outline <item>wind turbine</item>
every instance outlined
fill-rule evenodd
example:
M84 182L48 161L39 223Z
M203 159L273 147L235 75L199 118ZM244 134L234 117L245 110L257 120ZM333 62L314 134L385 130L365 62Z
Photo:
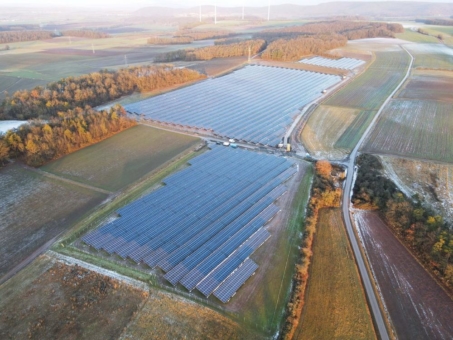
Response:
M199 22L203 21L202 20L201 11L201 4L200 2L199 9Z
M217 24L217 6L215 1L215 24Z
M242 20L244 20L244 14L245 0L243 1L242 12Z

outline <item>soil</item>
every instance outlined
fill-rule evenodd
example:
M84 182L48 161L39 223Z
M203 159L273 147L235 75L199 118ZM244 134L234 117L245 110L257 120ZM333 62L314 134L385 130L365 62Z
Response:
M395 237L376 212L366 211L355 211L354 215L362 241L365 247L370 264L395 330L398 339L453 339L453 302L447 294L399 241Z
M453 103L453 96L451 95L453 92L453 77L446 76L442 76L438 74L432 75L417 75L412 77L398 97L412 99L418 99L422 98L428 100L437 100L450 103Z
M60 263L55 263L27 284L18 288L11 294L11 283L0 287L0 338L6 339L117 339L135 314L148 293L124 284L118 281L78 266L70 266Z

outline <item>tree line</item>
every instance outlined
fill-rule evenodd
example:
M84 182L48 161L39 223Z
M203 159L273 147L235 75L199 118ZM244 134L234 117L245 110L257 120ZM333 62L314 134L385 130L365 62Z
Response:
M414 21L431 25L448 26L453 26L453 20L450 19L417 19ZM453 19L453 17L451 18Z
M0 33L0 43L10 43L28 41L43 40L50 39L54 37L53 33L50 31L5 31Z
M93 39L109 38L111 36L108 34L103 32L92 30L67 30L61 32L61 35L66 36L79 37Z
M399 24L392 24L368 22L336 21L328 21L309 24L298 26L294 26L264 31L256 34L254 38L265 39L268 44L267 48L262 55L262 59L270 59L288 61L292 61L297 60L304 56L312 54L321 54L328 50L340 47L345 46L348 40L379 37L394 37L396 33L401 33L405 29Z
M311 190L311 196L307 208L302 244L300 248L300 256L293 278L293 287L290 298L287 304L285 319L282 328L281 339L292 340L299 323L303 309L305 296L305 291L309 275L309 266L311 261L313 240L317 225L320 208L340 207L341 197L341 182L344 178L344 171L340 168L334 167L327 161L318 161L315 166L315 173Z
M31 166L38 166L84 147L100 141L112 135L130 127L136 125L136 121L131 119L126 116L126 111L121 106L117 105L108 111L103 111L99 112L89 108L84 109L80 108L76 108L65 112L61 112L55 117L50 118L48 122L44 122L36 121L22 126L18 129L8 131L4 136L0 135L0 165L5 165L9 159L20 158L27 164Z
M147 40L147 44L164 45L189 44L193 42L193 38L189 37L175 37L171 38L157 37L152 37Z
M406 244L426 267L448 286L453 289L453 226L443 220L441 216L425 205L422 199L417 195L411 198L406 197L391 180L382 175L382 165L376 157L368 154L362 154L358 159L359 170L353 191L352 203L357 207L368 209L377 209L391 228L397 235L402 242Z
M217 45L199 48L191 50L180 50L169 52L156 56L155 61L160 62L170 62L178 60L192 61L193 60L209 60L215 58L222 58L238 56L247 56L249 53L249 48L252 55L259 53L265 48L266 44L265 40L248 40L226 45Z
M174 38L185 37L189 37L193 39L193 40L197 40L216 39L229 37L233 35L235 35L229 31L225 30L207 31L182 30L175 32L174 37Z
M205 76L195 71L188 69L179 69L168 65L156 66L152 65L126 68L115 71L105 70L77 77L69 77L48 84L44 87L39 86L31 90L24 90L18 91L4 99L0 106L0 119L15 119L24 120L43 117L45 118L57 116L59 112L64 112L78 107L97 106L134 92L152 91L187 82L204 78Z

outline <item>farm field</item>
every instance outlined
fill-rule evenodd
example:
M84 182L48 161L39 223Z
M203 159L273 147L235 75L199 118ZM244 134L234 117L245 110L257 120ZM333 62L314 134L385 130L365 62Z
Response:
M451 104L433 101L421 100L392 100L378 120L375 126L363 146L362 151L370 153L386 154L445 162L453 162L453 137L451 133L453 127L453 123L451 119Z
M377 110L394 89L404 76L407 70L410 60L409 56L405 51L398 47L399 50L393 51L381 51L375 52L376 58L366 71L348 84L327 100L324 104L331 106L347 107L362 110Z
M378 284L398 339L451 339L453 335L453 301L395 237L376 213L368 211L360 211L356 210L354 214L359 233L367 253L373 272Z
M315 157L325 157L331 159L340 159L346 156L347 151L351 147L341 148L335 148L337 143L351 126L360 114L360 110L340 107L334 107L325 105L321 105L311 114L302 132L301 137L302 142L308 151Z
M453 165L442 163L437 163L430 161L425 161L388 156L379 156L384 167L386 174L410 197L415 194L418 194L437 211L441 212L444 218L451 220L453 217Z
M98 143L80 150L49 163L41 168L41 170L76 181L112 191L116 191L136 181L148 173L161 167L175 157L191 149L201 141L197 138L191 137L141 125L137 125Z
M94 207L106 199L107 195L95 191L58 180L51 179L33 171L23 168L18 164L11 164L0 170L0 192L4 193L0 202L0 230L2 234L0 241L0 276L4 275L10 270L20 263L36 250L61 233L69 229L75 222L79 220Z
M444 102L453 103L453 72L426 70L421 70L413 73L413 74L406 83L403 89L398 93L398 98L413 99L439 100Z
M77 266L70 266L50 260L47 256L42 256L11 280L0 286L0 338L6 339L117 339L139 308L140 304L145 300L148 293L113 279Z
M313 259L310 267L309 280L303 314L295 335L296 339L376 339L372 321L352 251L350 247L343 223L340 209L322 209L320 213L313 249Z
M30 89L38 85L44 85L51 81L56 81L64 77L77 76L92 72L97 72L103 69L117 69L122 67L152 63L154 58L158 54L188 47L194 48L213 45L213 40L198 41L188 45L159 46L146 44L151 33L119 35L110 38L102 39L90 39L61 37L49 40L29 42L23 42L10 44L11 50L0 52L0 99L4 98L3 90L11 93L23 89Z
M405 29L405 33L397 33L396 36L399 39L405 40L417 43L439 43L439 41L437 38L419 33L417 31L413 31L410 29Z
M121 336L121 340L150 339L172 340L177 339L264 339L266 338L246 329L231 319L213 310L180 297L156 290L151 290L149 297L143 307Z
M453 70L453 50L450 48L442 44L409 44L405 46L414 56L415 58L413 67L417 69L428 69L449 70Z

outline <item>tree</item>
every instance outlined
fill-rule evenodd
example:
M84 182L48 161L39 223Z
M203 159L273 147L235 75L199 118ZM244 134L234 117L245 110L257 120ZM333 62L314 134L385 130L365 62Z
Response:
M326 179L331 177L332 170L332 166L329 161L323 160L319 160L321 161L316 162L316 171L321 177L326 178Z
M6 164L9 157L9 148L7 144L4 140L0 140L0 165L4 165Z

